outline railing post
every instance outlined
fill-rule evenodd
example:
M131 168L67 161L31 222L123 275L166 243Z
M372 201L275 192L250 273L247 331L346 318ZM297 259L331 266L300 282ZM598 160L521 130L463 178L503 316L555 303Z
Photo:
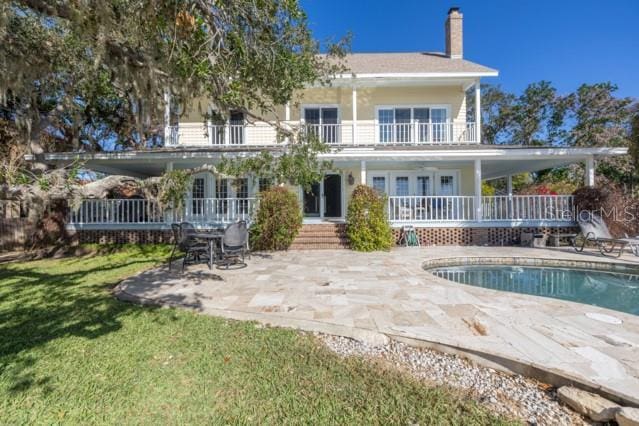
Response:
M477 159L474 162L474 192L475 200L474 198L475 206L475 221L482 221L483 216L482 197L482 179L481 160Z
M481 143L481 92L480 79L477 79L475 83L475 112L476 134L476 143L479 144Z
M357 142L357 89L355 85L353 85L352 92L352 144L356 146Z

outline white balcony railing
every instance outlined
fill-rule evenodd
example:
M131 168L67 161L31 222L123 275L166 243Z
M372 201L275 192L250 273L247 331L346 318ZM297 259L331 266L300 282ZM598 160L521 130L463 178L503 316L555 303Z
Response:
M397 123L387 124L368 121L357 121L354 126L352 122L332 124L302 124L298 122L282 123L293 128L299 128L301 132L313 135L330 145L437 145L478 144L476 124L471 122L413 123ZM275 128L267 123L259 123L247 125L217 125L205 126L200 123L185 123L178 126L171 126L168 130L167 146L211 146L234 145L271 145L284 140Z
M512 196L481 196L481 217L479 221L475 196L392 196L388 198L388 218L391 223L463 222L477 222L481 221L492 222L529 222L533 221L544 222L548 221L570 223L574 222L574 201L572 195L516 195Z

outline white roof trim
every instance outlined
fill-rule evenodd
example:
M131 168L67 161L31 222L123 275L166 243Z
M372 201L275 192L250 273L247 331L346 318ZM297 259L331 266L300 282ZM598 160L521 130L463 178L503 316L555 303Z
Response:
M624 155L628 153L628 148L621 147L609 148L604 147L596 148L499 148L477 149L448 149L444 148L436 150L378 150L367 148L345 148L336 150L330 153L320 155L321 158L339 160L350 159L373 160L422 161L483 159L488 160L531 160L545 158L583 159L592 156L613 156ZM97 160L135 160L148 161L164 159L168 160L214 158L218 158L223 154L227 156L250 156L254 154L250 152L180 151L165 152L161 151L126 151L128 152L92 153L50 153L44 155L46 161ZM25 159L30 162L35 157L26 154Z
M385 78L389 79L398 78L463 78L474 77L472 78L481 77L497 77L500 73L496 71L474 72L435 72L413 73L346 73L337 75L336 78L344 79L361 78Z

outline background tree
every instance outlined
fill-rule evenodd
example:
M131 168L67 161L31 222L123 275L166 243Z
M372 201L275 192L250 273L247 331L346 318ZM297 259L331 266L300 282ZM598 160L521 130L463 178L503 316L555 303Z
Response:
M504 144L582 147L631 147L631 153L635 151L632 129L632 117L636 117L637 105L629 98L615 98L616 86L610 83L583 84L573 93L559 95L556 90L548 81L530 84L519 96L505 92L496 86L483 87L482 105L483 139L484 143ZM631 192L634 184L637 180L637 167L633 166L632 157L614 157L598 160L597 171L600 178L611 181ZM532 173L532 185L544 183L562 191L579 186L583 180L584 173L583 165L574 165ZM500 189L501 183L493 183Z

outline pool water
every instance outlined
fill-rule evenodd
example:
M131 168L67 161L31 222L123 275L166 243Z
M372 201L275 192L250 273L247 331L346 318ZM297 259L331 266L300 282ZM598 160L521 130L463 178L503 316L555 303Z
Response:
M573 269L550 267L507 266L502 265L466 265L430 269L430 272L439 277L459 283L497 290L554 298L593 305L633 314L639 316L639 274L620 273L581 269Z

